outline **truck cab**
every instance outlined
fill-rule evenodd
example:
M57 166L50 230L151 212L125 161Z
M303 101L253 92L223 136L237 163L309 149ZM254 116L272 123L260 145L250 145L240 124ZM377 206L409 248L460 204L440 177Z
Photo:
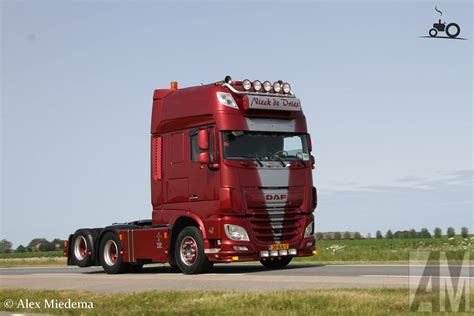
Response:
M311 154L312 147L300 101L294 94L289 84L284 82L236 81L227 76L224 81L179 90L176 83L172 83L170 89L159 89L154 91L151 131L151 170L152 224L157 225L172 224L171 244L178 243L182 245L170 248L170 263L182 269L193 265L199 255L201 242L208 266L215 262L229 262L259 260L267 267L281 267L289 263L293 257L313 255L315 249L313 212L316 206L316 190L313 186L312 175L314 160ZM178 238L181 231L188 226L197 227L201 236L184 240Z
M80 228L70 235L64 246L68 264L83 267L102 265L106 273L138 272L147 263L169 263L174 270L189 274L207 272L216 263L259 261L268 268L283 268L295 257L315 255L314 222L313 212L317 203L316 191L312 181L314 162L311 143L300 101L294 94L289 84L284 82L233 81L228 75L224 80L210 84L180 89L175 81L169 88L154 90L151 125L151 187L152 219L116 224L101 228Z

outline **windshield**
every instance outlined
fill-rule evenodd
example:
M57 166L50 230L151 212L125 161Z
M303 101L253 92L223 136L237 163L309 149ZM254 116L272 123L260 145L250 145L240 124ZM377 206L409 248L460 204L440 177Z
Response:
M248 159L275 160L309 160L309 156L305 134L285 133L263 132L237 131L222 132L223 154L225 159Z

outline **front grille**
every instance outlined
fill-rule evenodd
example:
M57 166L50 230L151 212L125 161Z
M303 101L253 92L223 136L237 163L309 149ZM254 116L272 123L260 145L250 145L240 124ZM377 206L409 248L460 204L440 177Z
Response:
M296 209L287 209L280 207L269 207L262 209L252 209L250 213L252 214L249 219L253 232L253 234L257 240L265 243L272 242L283 243L292 241L298 237L298 229L301 224L302 216L296 213Z

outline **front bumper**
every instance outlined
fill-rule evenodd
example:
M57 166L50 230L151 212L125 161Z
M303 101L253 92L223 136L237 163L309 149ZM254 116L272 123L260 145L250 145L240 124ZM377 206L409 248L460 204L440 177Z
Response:
M245 218L231 218L227 217L223 218L221 225L228 223L241 226L245 228L249 236L250 241L236 241L228 239L225 234L220 235L222 239L204 243L207 245L205 251L206 255L211 262L222 262L224 263L231 262L255 261L275 258L290 257L303 257L315 255L317 251L314 236L304 238L304 228L315 218L311 215L306 215L302 217L303 226L299 229L295 238L288 241L271 241L263 242L256 239L248 222ZM283 251L278 252L279 255L271 254L271 247L275 244L288 244L288 248L287 252ZM263 256L263 252L268 252L268 256Z

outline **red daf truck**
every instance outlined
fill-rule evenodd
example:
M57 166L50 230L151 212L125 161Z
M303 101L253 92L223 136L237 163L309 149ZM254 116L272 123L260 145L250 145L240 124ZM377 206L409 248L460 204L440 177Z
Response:
M107 273L136 272L149 263L168 263L175 269L187 274L203 273L210 270L214 263L223 263L247 261L259 261L267 268L280 268L285 266L295 257L310 256L316 253L314 233L314 212L317 202L317 194L311 178L315 160L311 154L311 143L300 101L294 94L289 84L284 82L234 81L228 76L221 82L181 89L172 81L170 89L154 90L151 126L151 187L152 219L110 225L104 228L83 228L70 235L65 245L65 254L68 258L68 264L83 267L101 265Z

